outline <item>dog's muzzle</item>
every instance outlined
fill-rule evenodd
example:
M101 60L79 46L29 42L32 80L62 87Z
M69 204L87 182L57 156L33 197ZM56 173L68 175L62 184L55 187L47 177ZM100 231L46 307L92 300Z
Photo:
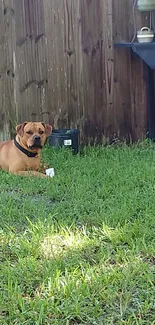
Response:
M33 145L29 148L33 149L37 148L35 149L41 149L42 147L41 142L41 140L40 136L35 136L33 140Z

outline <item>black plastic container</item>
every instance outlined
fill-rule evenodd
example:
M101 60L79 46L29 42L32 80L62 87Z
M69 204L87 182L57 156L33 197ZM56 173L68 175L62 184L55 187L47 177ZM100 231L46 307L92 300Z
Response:
M56 148L63 147L70 147L75 155L76 154L77 154L79 150L79 130L75 129L57 129L53 130L49 138L49 145L50 145Z

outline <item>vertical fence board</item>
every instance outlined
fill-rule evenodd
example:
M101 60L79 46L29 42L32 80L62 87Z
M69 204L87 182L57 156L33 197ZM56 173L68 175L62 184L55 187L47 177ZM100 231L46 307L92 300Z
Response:
M55 127L66 127L68 124L68 90L67 69L66 65L64 44L65 40L64 27L64 1L56 0L44 2L45 31L46 37L47 60L48 72L48 85L49 101L50 119ZM62 13L60 17L60 12Z
M132 132L131 127L131 98L129 88L130 90L130 72L129 68L130 64L130 53L128 49L121 48L116 48L114 52L114 101L116 123L115 126L116 136L125 137L129 137ZM113 1L113 31L114 43L125 41L129 41L128 24L128 13L129 7L128 3L124 4L124 0L120 0L116 1Z
M44 23L43 0L15 0L15 11L19 13L16 19L16 41L17 47L16 51L17 65L18 77L19 85L18 100L18 104L19 120L37 120L44 119L44 115L46 116L46 120L48 120L48 100L46 95L47 91L47 68L46 53L45 34Z
M0 41L0 139L8 139L12 133L14 125L15 111L14 88L15 73L14 70L14 62L13 57L14 59L15 43L15 32L14 23L15 15L13 5L13 0L5 0L0 2L0 28L1 32Z
M82 43L83 76L83 80L84 112L84 124L83 128L84 136L91 142L98 141L106 131L106 123L107 107L106 109L107 102L105 86L105 68L104 61L105 63L104 53L105 45L103 41L104 37L105 27L103 17L108 13L103 11L103 2L99 0L100 1L95 1L81 0L81 21Z

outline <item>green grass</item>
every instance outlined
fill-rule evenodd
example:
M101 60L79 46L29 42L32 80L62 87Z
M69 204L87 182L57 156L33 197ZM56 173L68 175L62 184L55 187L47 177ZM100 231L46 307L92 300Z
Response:
M155 154L154 145L147 142L134 146L119 146L92 148L83 149L83 155L74 156L67 150L54 151L50 148L46 148L43 153L43 160L55 168L55 177L51 179L24 178L15 176L10 176L0 170L0 224L1 228L0 237L1 246L0 281L0 323L4 325L70 325L135 324L155 324L154 318L155 310L155 213Z

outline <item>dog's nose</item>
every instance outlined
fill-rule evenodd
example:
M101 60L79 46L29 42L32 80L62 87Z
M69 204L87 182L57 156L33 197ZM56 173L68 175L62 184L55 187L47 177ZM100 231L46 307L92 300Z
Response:
M39 141L40 140L40 136L35 136L34 139L35 141Z

